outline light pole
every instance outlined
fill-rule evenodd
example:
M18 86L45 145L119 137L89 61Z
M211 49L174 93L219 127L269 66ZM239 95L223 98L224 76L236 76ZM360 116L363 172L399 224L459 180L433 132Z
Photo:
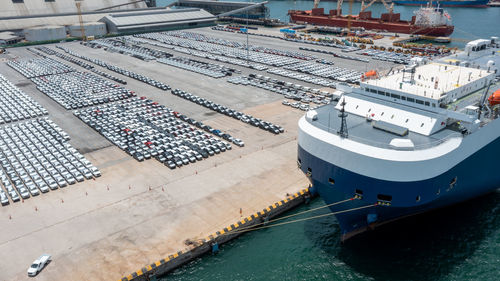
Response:
M247 66L249 66L249 32L248 28L249 20L248 8L246 11L247 20L246 25L246 35L247 43L246 41L247 55Z

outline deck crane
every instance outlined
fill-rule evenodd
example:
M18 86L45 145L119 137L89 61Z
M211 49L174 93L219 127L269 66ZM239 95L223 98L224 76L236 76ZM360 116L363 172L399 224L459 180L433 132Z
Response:
M343 3L343 0L338 0L337 3L337 16L340 16L341 14L341 7ZM315 9L319 7L318 6L320 2L320 0L314 0L314 4L313 8Z
M360 12L363 12L377 1L378 0L373 0L366 5L364 0L362 0L361 4L361 8ZM381 1L384 5L388 12L392 14L394 9L394 2L393 4L392 2L390 6L385 0L381 0Z
M347 35L348 37L351 33L351 23L352 15L352 11L353 1L355 0L349 0L349 7L348 14L347 31Z

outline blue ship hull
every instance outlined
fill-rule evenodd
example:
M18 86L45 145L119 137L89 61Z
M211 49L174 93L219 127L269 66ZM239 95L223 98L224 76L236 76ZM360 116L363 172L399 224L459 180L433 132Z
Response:
M371 228L401 218L458 203L496 190L500 185L500 175L497 171L496 156L500 154L500 137L493 141L446 172L436 177L420 181L406 182L395 182L382 180L361 175L331 164L310 154L299 145L298 154L301 170L309 176L314 188L324 200L328 204L351 198L358 192L362 190L362 198L330 207L332 212L336 212L374 204L380 201L378 194L392 195L391 206L380 205L336 215L342 231L342 241ZM418 203L423 200L427 203Z
M437 6L439 2L439 6L444 7L487 7L489 0L473 0L471 1L438 1L440 2L434 1L433 0L432 5ZM405 5L422 6L426 6L428 2L429 1L416 1L406 0L399 1L401 0L392 1L397 5Z

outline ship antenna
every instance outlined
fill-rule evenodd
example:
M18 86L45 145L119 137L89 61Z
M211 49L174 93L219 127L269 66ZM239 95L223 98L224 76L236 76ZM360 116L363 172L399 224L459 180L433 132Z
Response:
M342 108L341 106L339 117L341 118L341 127L338 133L342 138L347 138L348 136L347 124L346 119L348 115L349 114L345 113L345 107L346 103L344 98L341 104Z

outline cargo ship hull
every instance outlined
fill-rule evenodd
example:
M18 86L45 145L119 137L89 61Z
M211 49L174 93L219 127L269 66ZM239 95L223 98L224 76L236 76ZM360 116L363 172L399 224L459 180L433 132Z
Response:
M439 6L444 7L472 7L483 8L487 7L489 0L478 0L476 1L441 1L439 2ZM393 4L400 5L421 6L425 6L429 2L425 1L414 1L404 0L400 1L396 0L391 2L395 3ZM433 2L433 5L437 6L437 2Z
M379 30L397 33L433 36L448 36L453 33L454 27L450 25L447 25L428 27L417 26L410 21L405 21L399 20L399 14L393 14L393 17L385 21L379 18L372 18L370 13L366 12L362 15L358 16L352 16L351 21L351 28L363 28L369 30ZM311 24L338 27L347 27L349 21L348 16L325 15L321 14L315 14L310 11L289 11L290 18L292 22L305 22Z
M330 204L352 198L358 193L362 198L353 200L337 205L329 206L332 212L347 211L336 216L342 231L342 241L377 226L402 218L455 204L495 191L500 185L500 175L496 170L496 158L491 155L500 155L500 138L497 133L500 128L500 120L493 121L489 128L485 128L475 136L470 136L464 139L456 149L446 155L418 163L386 163L382 160L366 157L357 162L358 172L347 168L343 165L360 156L355 153L345 151L343 148L324 143L311 134L313 130L302 119L299 123L298 159L299 167L309 178L315 191L322 197L326 204ZM420 171L422 175L407 181L390 179L392 176L385 173L413 174L416 170ZM374 203L380 202L379 194L391 195L390 205L385 205L374 206ZM377 166L380 171L378 177L369 176L362 173L363 167L370 170ZM445 171L428 177L425 167L440 167ZM353 211L348 210L369 205L373 206L364 209ZM329 154L337 160L333 161L328 158Z

